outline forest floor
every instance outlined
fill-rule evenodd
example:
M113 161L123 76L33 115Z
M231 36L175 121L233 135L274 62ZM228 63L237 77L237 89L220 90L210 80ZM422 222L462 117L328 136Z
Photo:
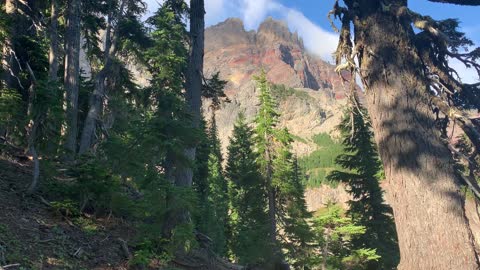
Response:
M7 269L40 269L95 269L99 270L128 269L126 245L133 237L134 231L130 225L118 218L96 218L85 215L70 219L51 206L40 194L33 196L27 196L25 192L31 178L31 162L25 158L14 158L0 155L0 269L6 265L19 265L10 267Z

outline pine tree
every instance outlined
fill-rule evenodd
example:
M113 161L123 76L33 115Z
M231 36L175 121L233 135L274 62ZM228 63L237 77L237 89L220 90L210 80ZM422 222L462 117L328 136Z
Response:
M212 103L210 107L212 111L211 119L209 128L207 128L204 120L202 119L201 126L203 133L201 142L197 147L197 151L195 163L195 169L193 177L193 185L197 193L199 200L199 212L196 218L196 225L199 231L212 238L214 250L219 254L225 256L227 253L227 235L229 234L228 209L229 200L228 195L228 186L224 174L222 165L223 160L215 115L223 99L228 100L224 92L224 88L227 82L219 79L219 71L210 78L204 78L204 84L202 88L202 96L207 99L210 99Z
M272 261L277 268L284 263L282 247L286 247L289 252L288 257L291 263L303 264L307 255L300 252L300 248L305 248L311 236L307 220L310 216L306 208L306 204L303 196L304 189L295 159L291 151L292 136L287 129L281 129L277 128L279 114L275 110L276 103L271 94L270 84L267 80L265 72L263 71L256 79L259 91L260 108L255 120L256 124L255 132L256 148L260 156L258 160L264 180L268 201L270 243L274 254Z
M271 247L274 252L274 257L271 258L274 263L281 261L283 256L280 248L278 244L277 233L277 189L273 184L273 178L274 168L273 161L275 157L275 144L276 128L278 121L279 114L275 110L276 104L270 92L269 82L267 80L265 71L263 69L259 76L254 77L259 93L259 97L260 106L255 121L255 142L256 150L259 154L258 163L259 163L261 172L265 182L265 187L267 195L269 222L269 234Z
M271 252L268 236L268 216L265 210L266 200L266 192L264 182L260 172L260 168L257 163L258 155L254 150L254 133L247 123L244 115L240 114L235 122L233 133L228 148L228 156L225 173L228 180L228 184L230 203L230 223L231 231L229 237L229 246L233 259L241 264L262 264L270 258Z
M67 28L65 40L65 61L64 80L66 92L66 96L65 103L67 104L66 113L66 139L65 144L66 158L71 161L73 160L76 154L77 147L78 119L78 103L80 75L80 61L79 57L80 53L80 43L81 35L80 31L81 23L81 11L82 1L78 0L68 0L67 9Z
M365 227L358 225L349 217L345 216L344 210L338 205L329 203L324 209L319 210L313 221L313 226L315 235L315 239L318 243L316 254L308 263L315 268L319 267L323 270L332 269L341 269L370 270L368 263L377 261L380 257L376 253L375 249L361 248L356 248L352 243L352 239L365 234Z
M348 188L348 192L352 195L352 200L349 201L349 206L348 215L358 224L365 228L365 233L355 236L353 243L355 248L369 248L377 250L377 254L381 256L381 259L370 264L368 269L395 269L399 260L398 247L395 228L391 208L383 201L383 193L379 184L379 174L382 168L375 145L372 140L373 136L372 130L368 121L366 111L353 105L345 114L341 123L338 127L341 133L345 153L337 157L336 163L342 167L345 171L332 171L327 179L333 181L341 181L347 184Z
M209 229L209 221L213 219L212 207L211 207L209 199L209 185L208 181L209 173L209 157L211 152L210 141L208 137L208 129L206 121L202 118L201 124L202 134L202 139L198 145L194 170L193 181L193 187L198 198L198 209L197 214L195 217L195 223L198 231L204 234L208 235Z
M190 0L189 17L190 21L189 34L189 42L186 43L191 45L185 74L185 99L187 104L186 108L191 118L186 121L194 131L198 131L201 119L202 93L202 75L203 67L204 45L205 11L204 0ZM184 145L183 156L187 160L174 159L171 164L175 167L174 178L169 179L174 182L176 187L190 189L192 185L193 170L192 165L195 159L197 141L193 143ZM190 210L179 208L174 211L169 211L164 227L164 234L167 236L171 235L175 227L179 226L190 226ZM175 200L173 197L168 204L175 205Z
M91 42L86 41L88 50L86 54L90 55L93 63L92 68L93 77L91 78L94 88L90 96L86 115L83 121L83 127L80 138L78 154L83 155L93 147L102 138L95 140L98 125L101 127L105 113L110 108L104 108L105 101L105 97L112 95L115 89L122 86L118 82L123 80L120 75L125 75L125 73L116 73L120 70L126 70L126 63L118 56L139 58L137 57L141 54L138 50L148 45L147 31L143 24L141 16L145 11L145 5L142 1L130 0L109 0L104 5L104 12L105 19L100 20L96 17L86 21L101 22L86 24L89 26L86 32L90 32L97 33L100 29L104 30L105 35L102 49L96 43L96 35L92 35ZM102 6L98 7L94 3L90 3L85 16L90 17L97 15Z
M217 125L215 119L215 115L213 112L208 135L208 139L210 143L210 153L208 157L208 174L207 181L209 188L208 204L213 212L213 218L209 223L209 231L208 235L212 237L214 246L214 251L218 254L224 256L227 254L227 239L226 239L228 223L228 186L224 174L222 166L223 159L221 153L220 141L218 137Z
M295 269L301 269L308 265L310 257L314 254L310 244L314 237L309 221L313 215L307 210L305 198L305 181L303 172L299 168L297 158L287 151L288 161L285 165L289 171L290 177L283 180L286 182L280 190L280 204L279 219L282 224L283 237L282 245L287 252L286 257Z

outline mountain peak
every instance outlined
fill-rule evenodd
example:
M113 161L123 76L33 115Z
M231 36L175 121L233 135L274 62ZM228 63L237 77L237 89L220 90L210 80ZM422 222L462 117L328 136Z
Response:
M233 17L234 18L229 18L222 22L212 27L224 28L231 29L238 31L245 31L244 25L243 21L239 18Z
M299 39L297 34L290 32L287 22L280 20L275 19L271 17L266 18L260 25L257 32L257 40L261 43L265 44L278 43L290 43L300 45Z
M330 113L326 108L336 106L336 100L343 98L344 92L341 79L336 73L333 66L310 54L305 50L297 34L290 31L286 22L270 18L261 23L257 31L246 31L241 20L237 18L233 18L206 29L205 34L205 41L204 74L209 75L219 72L222 79L228 81L225 87L225 92L231 102L223 104L220 110L216 112L217 122L221 141L224 146L228 144L228 140L238 113L243 112L249 120L254 118L257 109L257 91L252 77L263 69L266 73L269 81L275 84L287 86L278 90L283 92L284 99L279 100L279 110L284 113L280 122L297 136L309 139L312 135L330 130L324 127L335 126L331 124L323 125L328 119L339 119L341 114L336 109ZM294 148L300 153L307 153L312 146L307 143ZM299 88L294 90L289 88Z
M240 18L230 18L206 29L206 50L210 49L215 50L237 44L246 44L255 43L260 47L277 47L280 45L285 45L299 48L300 50L304 50L303 43L296 32L292 33L288 27L287 22L268 17L260 24L257 31L246 31L243 22Z
M232 82L242 85L251 80L251 75L262 68L266 69L269 80L275 83L298 88L309 88L314 90L325 89L329 91L336 83L337 78L334 74L333 69L320 59L306 52L302 42L297 33L292 33L285 21L268 17L259 26L257 31L246 31L242 20L238 18L232 18L206 29L205 34L205 50L206 56L213 57L215 64L206 63L206 71L221 71L226 75L233 77Z
M269 27L273 27L284 28L288 30L288 26L287 22L283 20L275 19L271 16L269 16L261 23L259 27L259 32L262 28Z

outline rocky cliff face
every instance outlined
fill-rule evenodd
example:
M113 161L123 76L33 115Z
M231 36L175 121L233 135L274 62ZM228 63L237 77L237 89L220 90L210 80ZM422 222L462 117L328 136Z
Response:
M321 59L307 52L301 39L296 33L291 33L285 23L269 18L260 25L257 31L246 31L241 20L234 18L205 29L205 61L204 72L207 76L219 71L223 79L228 81L225 91L231 102L222 104L222 108L217 113L217 119L222 146L225 150L236 117L240 112L244 112L248 119L253 119L258 106L257 95L252 77L264 68L268 78L272 83L283 85L297 89L279 100L279 111L282 115L280 122L281 126L288 127L293 134L303 139L296 142L294 146L295 152L299 155L309 154L316 147L309 141L313 135L323 132L330 133L339 121L341 114L341 107L344 102L344 88L339 77L334 71L334 67Z
M296 88L308 88L314 90L322 90L331 94L336 94L338 99L343 97L343 88L340 78L336 75L332 66L319 58L308 53L304 47L303 43L296 33L291 33L284 22L269 18L260 25L258 31L245 31L242 21L236 17L211 27L207 28L205 34L205 72L221 71L224 76L232 82L229 88L235 88L251 81L252 75L258 73L261 68L266 70L269 80L277 84L282 84Z

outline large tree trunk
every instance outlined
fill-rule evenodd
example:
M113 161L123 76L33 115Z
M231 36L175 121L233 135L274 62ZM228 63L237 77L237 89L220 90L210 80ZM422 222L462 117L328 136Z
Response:
M192 128L199 129L201 118L201 97L204 49L204 41L205 15L204 0L190 0L190 37L191 45L188 65L186 77L186 94L188 109L192 117ZM177 187L192 187L193 170L191 166L195 159L196 151L196 147L191 147L184 150L184 157L191 161L187 163L180 160L169 160L168 163L172 163L167 170L171 179ZM178 225L190 222L190 215L187 209L181 209L167 213L167 219L163 229L163 234L169 238L173 229ZM175 198L168 198L168 204L175 204Z
M4 45L2 49L3 50L2 55L2 70L3 68L2 80L4 81L3 86L7 88L14 88L15 77L11 74L16 72L13 64L14 62L14 57L12 53L14 49L13 44L13 38L15 34L15 27L10 27L10 32L4 41ZM16 0L5 0L5 12L7 16L12 20L16 12L17 6ZM13 24L13 20L9 22Z
M123 10L127 0L122 0L119 11L113 11L108 17L108 24L106 29L104 51L104 67L99 71L95 77L95 88L90 98L89 109L82 132L78 154L82 155L88 151L92 146L96 128L100 119L104 101L104 98L106 94L106 80L112 65L112 57L115 57L118 38L118 31L119 21L123 14ZM117 23L115 29L112 29L112 24L114 20Z
M400 246L401 260L398 270L427 269L459 269L466 270L479 268L471 233L464 211L464 199L453 167L454 163L447 147L440 139L440 134L435 129L433 113L428 105L428 91L421 61L413 44L413 30L408 22L396 17L390 11L399 1L383 1L360 0L356 1L345 1L351 10L355 9L358 16L354 19L355 35L355 42L360 50L359 56L361 73L366 89L366 101L379 150L393 199L393 207ZM387 4L392 4L387 10Z
M35 146L36 142L39 125L40 121L44 114L43 112L35 114L33 111L33 104L36 90L38 82L34 73L27 61L26 66L31 78L31 84L29 90L29 95L28 114L30 121L27 127L27 138L28 136L27 152L31 155L33 162L33 174L32 181L30 185L27 190L27 194L33 194L36 190L38 186L39 182L40 172L40 162L39 158L38 153Z
M58 78L59 62L59 49L58 24L59 10L57 0L51 0L51 18L49 34L50 35L49 60L49 81L53 82L57 82Z
M52 86L51 91L60 91L57 84L58 82L58 75L60 62L59 60L60 56L59 41L58 25L59 21L59 14L60 10L58 4L58 0L51 0L50 7L51 11L49 33L50 40L49 47L49 64L48 79ZM53 139L48 141L47 146L48 152L53 153L58 149L58 141ZM61 123L58 121L54 121L52 124L52 128L57 132L61 132ZM61 102L60 100L57 102Z
M15 23L15 19L17 10L17 0L5 0L5 13L10 20L8 26L10 30L4 41L1 58L1 67L2 71L0 81L0 95L2 95L2 88L7 88L12 89L19 86L15 77L18 72L18 65L14 65L14 56L12 52L14 51L14 44L13 39L15 36L16 31L15 30L16 28L11 26ZM7 141L8 141L8 127L0 126L0 137Z
M201 103L202 79L204 59L204 41L205 15L204 0L190 0L190 34L191 46L188 67L186 77L186 94L189 111L192 116L192 127L196 129L199 128L201 119ZM180 177L175 178L178 186L192 186L192 168L185 168L185 172L181 173ZM193 147L185 151L188 158L193 161L195 158L196 147Z
M273 169L272 158L270 151L270 149L266 149L265 155L265 159L267 163L266 172L267 191L268 203L269 229L270 239L270 243L273 250L272 254L275 255L271 259L272 266L273 265L279 264L283 263L283 257L282 252L277 240L277 196L276 189L273 185L272 180ZM265 132L264 139L267 141L269 141L268 135Z
M81 0L68 0L67 11L67 28L65 38L66 48L64 81L66 92L66 141L65 143L66 157L69 161L75 158L77 142L78 124L78 97L80 74L79 60L80 50L80 40Z

